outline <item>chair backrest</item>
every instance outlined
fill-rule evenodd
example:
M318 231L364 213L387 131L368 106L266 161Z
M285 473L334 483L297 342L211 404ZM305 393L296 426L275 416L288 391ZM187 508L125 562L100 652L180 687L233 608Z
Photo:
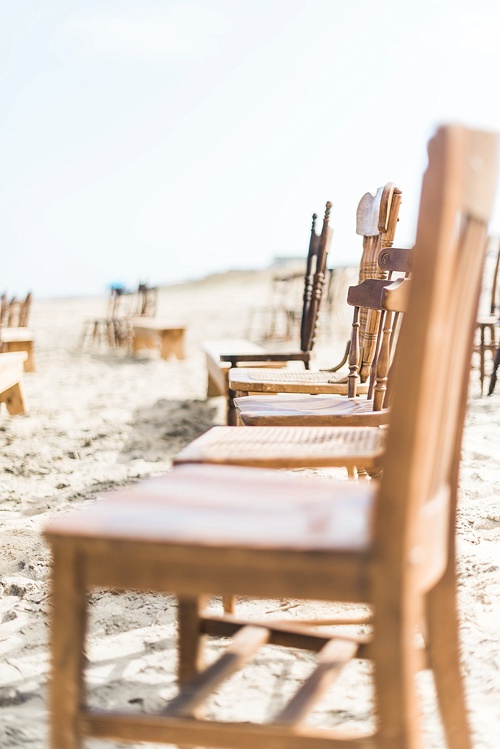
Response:
M108 320L117 320L122 317L124 317L123 310L123 300L131 293L123 286L115 284L110 286L108 302L108 309L107 316Z
M132 316L143 316L152 317L156 314L157 308L157 301L158 291L157 287L151 287L144 283L139 283L137 293L135 307L132 311Z
M354 309L349 355L348 397L354 398L357 394L357 386L360 380L359 374L362 363L361 335L359 319L362 311L378 314L378 330L373 342L373 359L371 365L368 399L373 397L373 410L380 410L385 404L389 369L392 361L399 331L399 317L406 309L408 293L408 278L410 274L412 249L387 248L380 252L378 263L385 271L387 278L369 278L348 289L347 301ZM393 273L401 274L399 278L393 280Z
M329 224L329 220L332 204L328 200L326 204L321 234L316 234L316 228L317 214L313 214L312 219L311 234L307 259L304 286L303 306L300 333L300 349L304 352L312 351L314 345L316 332L319 309L325 281L327 258L331 242L332 230Z
M407 621L414 621L419 604L419 593L430 589L453 561L457 479L477 306L480 290L488 223L496 187L498 140L495 135L466 129L459 126L441 127L429 143L429 162L423 182L415 248L412 258L412 276L407 309L402 323L393 373L392 408L381 482L377 497L374 525L375 531L374 614L410 617Z
M32 298L32 294L30 291L24 300L18 300L14 297L8 301L6 292L1 297L0 320L0 325L4 327L27 327L28 324Z
M359 268L359 283L370 278L387 278L387 270L378 264L378 259L382 250L391 247L393 243L402 199L402 191L389 181L385 186L378 189L375 194L367 193L363 196L358 206L356 216L356 234L363 236L363 250ZM378 311L374 310L361 309L359 317L360 330L361 362L359 373L362 382L366 381L369 377L375 352L377 335L379 327L380 315Z

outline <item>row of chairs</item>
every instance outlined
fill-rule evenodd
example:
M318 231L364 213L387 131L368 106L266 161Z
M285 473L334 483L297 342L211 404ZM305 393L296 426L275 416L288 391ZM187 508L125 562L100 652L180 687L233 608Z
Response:
M82 348L89 346L97 346L105 344L112 348L131 348L132 333L131 320L136 317L155 317L157 309L158 291L156 287L151 287L144 283L140 283L135 291L128 290L124 286L116 284L110 286L109 292L107 313L105 317L92 319L85 322L80 344Z
M171 321L156 318L158 303L158 289L139 282L137 290L132 292L119 285L111 286L106 317L89 320L85 322L80 346L84 348L89 345L93 347L105 344L112 349L123 349L132 354L136 354L142 349L158 349L161 358L166 359L172 355L180 359L185 358L185 326L181 324L173 325Z
M170 474L113 492L80 512L53 519L44 530L53 552L52 585L52 671L50 699L52 749L80 749L86 737L158 742L183 746L279 749L349 748L416 749L423 743L416 673L423 668L433 672L440 714L449 749L472 749L460 667L456 601L455 525L460 452L487 230L497 181L498 137L455 125L440 128L429 143L429 161L423 183L416 242L411 255L411 281L381 278L371 285L387 340L391 342L395 314L405 310L390 375L390 405L387 428L370 428L385 435L378 462L379 478L371 481L331 481L245 466L194 464L179 461ZM158 715L91 709L85 698L84 653L89 590L96 587L174 593L178 599L180 693ZM205 702L222 681L239 669L266 643L317 652L317 666L289 702L265 723L224 721L205 713ZM373 611L369 635L366 626L350 635L336 629L333 622L246 621L234 614L209 615L206 610L207 595L218 594L230 599L236 594L261 598L284 598L365 604ZM373 731L315 727L306 720L319 699L352 659L372 660L376 719ZM206 636L231 638L225 652L210 666L203 661ZM226 428L234 435L254 430ZM342 428L329 427L329 435L341 434Z

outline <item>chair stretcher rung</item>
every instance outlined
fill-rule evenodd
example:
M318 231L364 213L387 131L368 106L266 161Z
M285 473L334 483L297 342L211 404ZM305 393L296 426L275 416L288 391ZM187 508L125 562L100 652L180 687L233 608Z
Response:
M271 722L283 725L295 725L302 722L328 687L340 674L343 668L356 654L359 644L350 640L335 639L326 644L319 654L318 659L318 665L311 675L302 685L288 703Z
M165 716L181 716L190 714L194 708L201 704L218 686L221 682L244 665L259 648L268 641L270 633L265 627L259 627L248 625L239 630L234 636L230 644L222 655L212 664L192 679L181 690L178 696L172 700L161 714Z
M200 721L188 718L168 718L152 715L133 715L129 713L111 712L99 712L95 710L88 710L80 713L79 724L83 734L97 738L113 738L128 741L151 741L172 744L200 746L200 744L227 749L252 749L264 745L277 749L285 746L289 749L322 749L334 743L336 749L376 749L370 735L356 731L325 730L308 727L293 727L244 723L225 723L217 721Z

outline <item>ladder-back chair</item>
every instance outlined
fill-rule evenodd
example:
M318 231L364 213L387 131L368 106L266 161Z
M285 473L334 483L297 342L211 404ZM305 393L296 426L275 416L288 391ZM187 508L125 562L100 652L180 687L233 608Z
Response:
M392 247L403 193L390 181L385 186L378 189L375 194L367 193L362 197L356 212L356 233L363 237L363 250L359 268L359 282L373 278L387 278L389 269L378 260L382 253ZM246 369L242 368L232 369L229 373L229 385L232 392L241 395L252 393L322 393L347 394L348 388L346 379L334 375L348 360L350 348L349 343L344 358L338 365L330 369L317 372L310 371ZM360 345L359 353L360 357L358 393L366 393L368 389L368 379L375 351L375 342L378 330L379 314L377 310L368 311L362 308L359 313Z
M313 214L304 281L304 288L299 351L291 352L271 352L243 339L220 341L207 341L205 347L208 375L208 396L225 395L227 402L227 424L235 424L235 415L232 397L228 382L229 371L242 365L247 367L255 365L270 367L281 367L292 361L303 362L305 368L309 369L315 340L319 310L325 279L327 258L331 242L332 232L329 222L332 205L328 200L326 204L321 233L316 232L317 215Z
M219 466L183 466L165 476L119 490L78 513L53 519L44 531L53 551L52 588L52 668L50 702L52 749L80 749L85 737L237 749L321 749L364 749L418 749L421 745L421 722L416 679L419 668L430 668L434 677L440 715L449 749L471 749L459 660L455 583L455 521L459 462L476 313L487 227L495 194L498 142L495 135L452 126L440 128L429 144L429 162L423 184L410 296L401 331L393 392L393 409L381 482L336 482L265 470ZM179 604L179 694L158 714L92 710L86 703L84 683L87 592L94 587L176 593ZM266 723L224 721L220 715L204 719L203 704L218 685L251 657L264 642L318 651L318 665L293 698ZM231 594L236 592L254 597L359 602L374 607L372 634L358 637L289 623L253 622L206 615L202 603L209 593ZM352 658L372 659L376 717L374 730L312 726L305 721L320 696ZM206 635L233 637L225 653L214 663L203 668L203 646Z
M399 330L398 314L404 310L406 301L408 278L400 278L396 280L369 278L348 290L347 303L354 307L352 330L349 352L349 371L344 388L345 395L338 395L336 382L319 387L311 393L280 393L271 398L266 395L249 395L245 392L235 394L234 402L237 415L237 423L246 426L377 426L387 423L388 413L388 377ZM363 312L377 321L378 328L375 338L370 335L371 361L370 376L365 389L360 383L361 377L360 373L364 362L360 318ZM407 276L410 268L411 251L398 248L388 248L380 254L380 264L392 275L394 270Z
M211 463L273 468L346 467L350 475L354 476L356 468L375 470L383 452L384 431L372 426L350 426L349 411L340 403L338 410L343 426L255 426L251 429L234 429L230 427L214 427L185 447L174 459L174 466L186 463ZM387 377L396 341L397 315L404 311L407 301L409 279L401 280L368 279L349 290L348 298L365 309L381 311L373 369L370 379L374 396L364 408L380 411L384 404ZM396 269L406 274L409 270L411 250L385 249L382 255L384 266L392 270ZM348 384L354 394L359 378L359 358L354 356ZM352 338L351 355L359 348L358 311L356 312ZM359 418L358 405L363 402L358 399L347 403L355 420ZM272 406L275 399L262 398ZM315 402L318 396L307 396ZM336 396L337 403L343 398Z

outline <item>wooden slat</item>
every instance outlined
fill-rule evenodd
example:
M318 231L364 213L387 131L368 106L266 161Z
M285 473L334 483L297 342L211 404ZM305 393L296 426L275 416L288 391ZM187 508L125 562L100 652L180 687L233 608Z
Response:
M34 340L34 333L28 328L9 327L7 328L0 328L0 340L2 343L29 342Z
M356 656L358 646L356 642L336 639L326 644L318 656L318 666L286 705L272 721L278 724L283 725L295 725L303 721L318 700L326 690L340 674L345 665Z
M269 638L269 644L292 648L308 650L314 652L320 652L332 639L331 634L322 634L312 629L313 626L325 626L331 624L330 619L311 621L282 621L276 620L261 622L252 622L268 629L270 633ZM247 624L246 620L241 620L236 617L226 615L222 617L203 615L201 622L201 629L205 635L220 637L230 637L239 629ZM362 639L358 637L348 638L343 638L358 643L359 651L357 657L362 658L369 657L370 637ZM338 624L350 624L344 620Z
M243 666L260 647L268 641L270 632L264 627L248 625L239 630L233 638L231 643L221 657L202 672L191 679L181 691L177 697L171 701L162 714L166 716L185 716L190 714L194 709L205 701L210 694L218 687L221 682Z
M328 730L309 728L253 724L245 722L226 723L217 721L198 721L187 718L166 718L162 716L144 715L135 715L117 712L101 713L97 711L87 711L81 714L80 725L84 734L98 738L113 738L128 741L158 742L168 744L173 744L218 747L222 749L255 749L261 745L269 749L334 749L375 749L374 737L360 732Z

